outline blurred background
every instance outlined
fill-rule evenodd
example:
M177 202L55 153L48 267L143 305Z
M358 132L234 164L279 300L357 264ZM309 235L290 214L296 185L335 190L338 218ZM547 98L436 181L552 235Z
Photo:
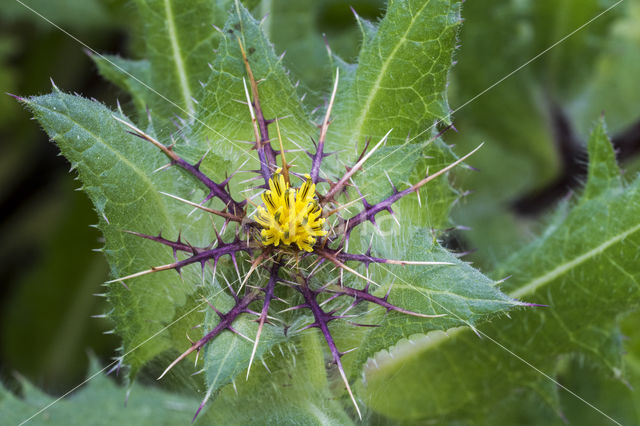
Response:
M117 94L98 76L91 61L78 43L14 0L3 0L0 9L0 146L0 261L3 282L0 286L0 377L9 388L16 389L15 374L19 373L50 393L62 393L85 378L88 366L88 351L92 352L106 362L118 344L118 337L102 334L110 328L103 320L88 318L107 309L102 298L92 295L101 292L101 282L106 279L107 265L102 255L91 251L99 246L100 233L89 225L96 223L95 215L87 197L75 189L80 185L68 171L69 165L46 135L15 100L4 93L34 95L50 92L51 79L62 88L111 103L115 102ZM130 21L121 1L43 0L25 2L41 14L99 51L125 52L129 38L126 23Z
M457 132L450 131L445 138L461 154L483 142L488 143L473 160L479 172L456 176L457 186L471 192L455 209L451 225L461 225L445 237L450 248L473 251L470 260L488 274L502 258L534 237L558 201L579 190L586 173L585 141L596 119L604 112L618 156L628 176L634 176L639 167L640 121L640 0L467 0L463 10L464 23L450 85L450 100ZM107 266L102 255L91 250L100 246L101 234L90 225L96 222L94 211L63 158L26 111L4 92L27 96L50 92L51 78L59 88L115 106L118 99L125 109L132 108L126 95L102 79L81 45L15 0L2 0L0 7L0 235L0 265L3 279L0 288L0 380L11 389L18 390L15 374L21 374L50 394L62 394L86 377L90 353L106 365L119 343L104 320L90 317L105 311L102 282L107 278ZM374 21L383 14L384 2L371 0L251 1L257 17L264 13L290 15L292 25L269 28L278 53L287 50L286 64L308 89L310 108L319 104L331 78L322 33L334 52L349 62L355 57L361 40L350 6L361 16ZM136 49L137 18L134 5L125 0L23 0L26 4L97 51L131 57ZM602 12L604 14L482 96L474 97ZM632 351L640 351L637 315L622 322ZM579 385L580 366L567 370L565 379Z

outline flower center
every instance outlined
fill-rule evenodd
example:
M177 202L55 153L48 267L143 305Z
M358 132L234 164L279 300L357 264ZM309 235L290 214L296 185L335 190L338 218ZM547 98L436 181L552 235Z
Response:
M324 218L321 218L322 210L315 198L315 185L311 180L310 176L306 175L307 179L300 188L290 188L279 168L269 181L269 189L262 194L264 206L259 206L256 215L256 221L264 228L261 232L262 241L263 245L273 245L277 247L281 243L288 246L295 243L299 249L309 252L313 251L312 246L317 242L315 237L324 236L328 232L323 229Z

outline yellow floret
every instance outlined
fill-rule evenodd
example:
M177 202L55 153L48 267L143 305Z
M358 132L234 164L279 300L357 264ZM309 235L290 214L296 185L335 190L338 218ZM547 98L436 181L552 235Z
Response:
M264 228L261 232L262 241L264 245L291 245L295 243L299 249L309 252L313 251L313 246L316 242L316 237L324 236L327 232L323 228L324 218L321 218L322 210L315 199L315 185L307 174L307 180L297 189L289 187L279 169L269 181L269 189L262 194L264 206L259 206L256 216L256 221Z

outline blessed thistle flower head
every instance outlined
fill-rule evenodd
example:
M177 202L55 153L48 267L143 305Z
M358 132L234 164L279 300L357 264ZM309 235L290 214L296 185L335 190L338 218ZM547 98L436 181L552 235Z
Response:
M221 320L167 367L160 379L174 366L193 352L198 352L223 332L238 333L233 324L242 315L257 316L258 327L247 369L248 378L264 325L277 326L267 320L272 300L290 293L279 291L283 287L293 287L303 302L285 309L290 311L309 310L314 322L291 332L301 332L309 328L318 328L324 336L330 353L358 415L360 411L340 360L346 352L339 351L328 326L328 322L346 318L325 303L342 297L351 301L348 310L362 303L378 305L386 310L422 318L434 318L445 314L414 312L388 302L389 292L383 297L376 296L369 290L373 281L346 264L355 262L368 268L371 263L395 265L442 265L448 262L407 261L375 257L370 253L350 253L345 250L350 235L354 228L365 222L375 223L375 216L382 212L394 213L392 207L398 200L417 191L426 184L461 163L478 149L405 189L400 191L391 183L393 194L374 205L360 197L363 207L359 213L344 217L345 207L354 203L341 203L340 198L355 175L375 150L385 142L387 135L369 150L365 149L355 164L341 177L331 181L319 178L322 162L329 154L323 152L331 111L338 85L338 72L335 79L332 95L322 122L315 152L307 152L311 160L310 171L299 188L291 187L289 169L280 137L280 152L272 148L268 128L275 120L265 120L260 103L257 84L240 43L251 91L245 86L247 101L256 139L255 147L260 163L257 179L265 182L261 185L263 206L258 206L253 220L247 213L247 200L237 201L227 185L233 174L222 182L215 182L200 170L201 160L194 164L180 157L171 146L166 146L130 123L117 117L134 134L158 147L170 160L170 165L180 167L208 190L207 196L199 203L172 196L180 201L223 218L225 230L230 223L236 223L236 231L230 241L224 232L220 236L216 229L217 243L204 247L195 247L181 240L169 240L160 236L132 233L172 248L176 262L159 266L111 281L121 281L160 271L173 270L179 272L188 265L200 264L204 273L206 264L212 264L214 273L221 257L229 256L238 272L238 260L247 260L252 264L239 286L228 285L229 294L236 302L224 313L211 305ZM327 282L320 280L314 272L298 266L298 262L288 262L291 257L298 259L308 257L317 264L329 263L363 281L361 288L347 286L340 278ZM265 283L255 280L244 286L257 268L266 269L268 277ZM211 199L219 199L226 207L222 212L205 206ZM321 182L329 188L323 194L316 194L316 184ZM323 228L327 217L336 217L329 232ZM196 417L207 401L207 395L196 412ZM187 258L179 259L178 252L185 253ZM371 325L350 323L359 327Z
M290 187L289 183L282 174L283 169L279 168L269 181L269 189L262 194L263 206L258 207L255 219L264 229L260 233L264 245L271 245L278 247L281 243L286 246L290 246L294 244L301 250L312 252L317 237L323 236L328 233L323 228L325 219L321 217L322 211L315 196L315 185L312 181L310 175L305 175L306 180L298 190Z

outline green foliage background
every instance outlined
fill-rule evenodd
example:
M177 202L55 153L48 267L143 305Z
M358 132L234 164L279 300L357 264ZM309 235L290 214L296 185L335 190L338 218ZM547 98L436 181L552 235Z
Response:
M166 2L64 1L49 9L50 2L32 1L28 4L99 51L118 54L109 58L176 102L172 107L97 57L95 66L79 47L16 2L2 8L0 42L2 92L38 94L50 91L49 75L64 92L78 91L115 109L117 96L126 114L163 135L172 115L186 108L207 124L220 115L229 118L214 130L195 124L187 136L210 141L213 154L202 167L215 178L238 165L243 151L220 141L219 132L231 139L251 139L244 106L229 100L241 83L236 41L211 30L211 22L226 31L242 25L245 37L258 47L257 72L267 78L261 94L268 113L295 117L282 128L285 136L300 140L316 133L305 112L324 101L336 65L343 72L335 123L331 130L332 148L361 145L364 134L379 138L394 126L392 145L403 144L406 134L417 135L436 119L448 120L450 103L457 131L444 136L459 156L484 141L487 145L469 162L480 171L455 173L453 190L443 181L423 193L427 214L408 201L398 209L404 228L398 245L378 237L373 242L377 252L394 257L451 258L434 240L430 230L462 225L471 229L438 234L450 250L476 249L468 258L483 274L461 263L451 272L401 270L399 278L421 285L428 300L443 304L469 323L479 322L484 340L451 319L420 324L391 316L382 328L367 333L359 355L345 359L348 369L364 364L366 381L357 388L370 409L367 423L469 422L483 424L562 424L562 416L574 424L605 424L606 419L496 345L493 338L623 424L640 424L640 400L631 387L640 385L640 354L638 273L639 194L635 156L639 146L640 82L636 77L640 66L640 1L627 0L473 102L467 101L611 5L614 1L467 1L461 12L465 21L455 42L457 2L398 2L378 28L374 23L384 15L384 4L371 1L269 1L245 3L257 18L269 12L261 33L247 14L225 23L232 1L194 1L194 13L178 13L177 28L186 32L188 80L183 81L167 59ZM18 422L52 400L28 383L58 395L87 376L90 350L105 365L120 341L107 333L114 323L86 317L112 309L97 294L109 268L101 254L90 251L103 245L89 201L64 169L65 161L52 159L52 149L16 103L8 97L0 101L0 133L11 142L1 147L0 201L10 208L2 221L0 260L8 272L2 298L0 351L3 383L25 399L0 392L0 412L12 412ZM158 190L188 195L191 182L174 172L146 179L163 161L153 149L127 137L81 148L63 144L78 132L73 122L105 136L118 131L107 108L54 91L51 96L32 99L31 109L70 160L86 170L83 183L100 214L108 200L125 203ZM283 352L271 375L261 369L235 390L223 387L202 421L229 422L347 423L353 420L338 398L341 389L322 371L324 343L311 332L277 348ZM110 294L111 303L123 307L111 314L127 349L186 311L198 295L196 288L174 288L175 276L162 279L138 280L132 293L119 288ZM135 385L131 406L165 424L189 420L201 396L202 383L187 377L193 371L185 366L173 372L168 391ZM106 423L135 421L133 410L117 408L126 391L102 376L77 395L51 410L52 420L83 416L73 407L109 406ZM106 252L116 276L141 269L137 263L162 264L171 256L105 225L98 216L107 239ZM396 183L413 181L426 166L440 168L454 157L441 142L435 149L414 144L379 163ZM140 376L142 385L180 349L175 344L201 315L191 312L185 321L126 361L136 374L150 359L156 359ZM122 212L116 223L154 234L159 226L171 237L180 229L197 245L209 242L204 216L194 215L187 230L180 222L190 210L172 206L161 220L144 222ZM513 276L499 287L508 296L546 305L480 321L508 298L492 288L507 275ZM244 365L219 365L224 354L207 351L208 378L228 375L227 384ZM98 186L108 175L139 174L147 187L111 188ZM131 207L142 216L157 218L166 201L151 195ZM447 93L437 91L447 77L448 59L434 60L444 46L458 44ZM208 147L185 145L182 152L193 161ZM348 329L338 333L344 345L364 337ZM415 300L400 287L391 295L404 304ZM212 72L199 61L217 47ZM432 159L425 163L404 161L418 150ZM97 70L123 90L95 81ZM145 105L153 106L155 122L147 124ZM320 33L324 32L334 55L327 55ZM154 301L128 312L131 301ZM212 111L190 100L197 92L203 105L216 105ZM384 283L392 277L378 270L376 279ZM361 18L354 19L347 5L352 5ZM458 191L468 190L474 195L460 198ZM390 88L372 94L371 86ZM579 194L566 199L569 188ZM293 355L295 345L305 353ZM264 36L275 44L272 52Z

